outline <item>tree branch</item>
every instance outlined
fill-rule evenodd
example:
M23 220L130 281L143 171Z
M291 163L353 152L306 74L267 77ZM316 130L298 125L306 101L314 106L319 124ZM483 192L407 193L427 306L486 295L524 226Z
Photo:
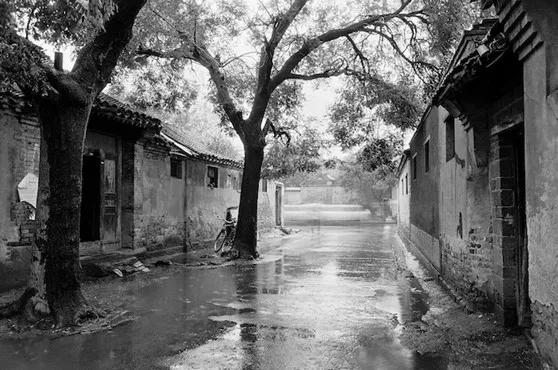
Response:
M286 137L287 141L286 146L289 146L291 141L291 137L288 131L281 127L276 127L272 121L272 120L268 118L262 130L263 135L264 137L268 135L270 128L274 136L274 138L280 138Z
M302 80L307 81L314 80L322 78L327 78L341 75L345 73L345 71L343 70L328 70L330 71L326 71L319 73L312 74L310 75L306 75L291 73L287 75L286 79L297 80Z
M362 70L366 73L368 73L369 69L369 61L352 38L348 35L346 37L355 52L356 55L359 59L361 63Z
M270 40L264 42L261 51L255 96L254 101L250 115L248 120L256 120L257 117L261 117L265 112L269 98L273 90L269 88L273 64L273 60L277 46L281 41L295 18L306 4L308 0L295 0L291 5L287 12L277 18L275 22Z
M389 42L392 47L398 55L411 65L419 77L421 77L421 73L420 69L425 68L436 71L437 67L432 64L422 60L413 60L407 56L403 50L399 46L396 41L392 36L385 33L375 28L367 28L363 31L370 33L373 33L379 35L384 39Z
M272 91L284 81L299 64L304 58L323 44L355 33L363 31L368 27L374 25L379 26L392 19L399 17L403 10L409 5L412 0L402 0L401 5L396 11L392 13L366 16L366 18L342 28L334 29L328 31L318 36L308 40L293 54L287 59L275 76L271 79L270 86L270 91Z
M218 60L210 54L208 50L203 45L197 44L186 35L182 33L181 37L183 44L179 47L173 50L167 51L159 51L151 49L147 49L142 46L137 50L138 54L142 55L168 59L184 59L194 61L207 69L214 84L217 90L217 96L219 101L237 134L238 134L243 142L245 138L245 134L243 126L244 118L243 120L242 112L237 109L236 105L230 95L230 93L222 67Z
M132 37L132 30L138 13L145 4L147 0L115 0L116 11L105 24L93 40L80 49L73 68L71 74L75 79L86 86L92 98L96 97L109 81L111 75L120 56Z

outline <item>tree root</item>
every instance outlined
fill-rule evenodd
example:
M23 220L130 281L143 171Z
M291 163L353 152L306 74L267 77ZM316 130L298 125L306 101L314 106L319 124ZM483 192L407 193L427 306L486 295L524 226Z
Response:
M85 322L99 319L107 316L106 312L91 305L86 302L83 306L78 309L74 316L74 323L79 326L83 325Z
M67 327L56 331L56 337L76 335L79 334L90 334L102 331L110 330L116 327L120 326L137 319L136 317L129 315L129 311L120 311L122 312L113 313L104 317L101 316L97 319L89 321L79 326ZM98 314L98 310L96 310Z
M35 288L29 288L16 300L8 303L0 307L0 318L9 318L23 313L25 309L28 302L35 296L36 292Z
M257 259L259 256L259 254L256 250L254 254L252 254L244 250L240 250L234 248L226 252L224 252L220 255L223 257L228 261L239 260L237 259L243 260L247 260L249 261Z

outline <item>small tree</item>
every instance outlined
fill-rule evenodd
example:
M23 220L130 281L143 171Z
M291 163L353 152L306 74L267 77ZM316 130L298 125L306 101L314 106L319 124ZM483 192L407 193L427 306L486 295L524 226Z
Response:
M401 153L402 147L402 140L394 134L391 134L381 138L371 138L359 151L354 161L342 164L341 169L345 174L342 178L342 185L348 189L353 191L358 195L360 204L374 213L376 205L383 205L385 199L390 197L390 192L391 188L395 183L395 172L397 168L397 159Z
M34 254L32 264L32 278L27 291L17 305L22 309L29 298L43 293L43 270L46 300L57 325L62 326L73 324L85 317L98 315L97 310L89 305L82 293L78 275L83 146L89 117L94 100L106 85L121 54L131 38L134 21L147 0L100 0L80 1L60 0L56 1L0 0L0 67L5 81L17 84L26 97L37 105L41 126L41 138L40 185L37 214L40 224L34 244ZM55 69L39 47L28 38L32 36L56 42L74 42L78 49L75 65L70 72L63 71L60 65Z

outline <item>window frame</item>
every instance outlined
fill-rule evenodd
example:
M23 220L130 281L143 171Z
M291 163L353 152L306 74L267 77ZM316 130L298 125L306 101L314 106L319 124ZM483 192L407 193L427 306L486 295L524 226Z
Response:
M425 173L428 173L430 170L430 138L429 138L424 142L423 146L424 156L424 161Z
M170 158L170 176L173 178L179 179L183 179L183 169L182 160L177 158Z
M411 175L412 181L416 181L417 179L417 172L418 174L417 167L418 161L417 159L418 153L416 153L412 156L411 163L411 167L412 177Z
M408 195L409 193L408 174L405 174L405 195Z
M219 187L219 168L215 166L208 165L207 168L207 177L206 175L207 181L207 185L208 187L217 188ZM209 175L212 170L214 173L214 185L213 182L213 177Z
M446 162L447 162L454 158L456 154L455 149L456 140L455 133L455 118L450 115L445 119L445 135L446 141L445 139L446 146L445 150L446 158ZM451 130L451 138L450 136L450 132ZM448 128L451 127L451 129Z
M261 181L261 192L266 193L268 192L268 187L267 180L263 179L259 180Z

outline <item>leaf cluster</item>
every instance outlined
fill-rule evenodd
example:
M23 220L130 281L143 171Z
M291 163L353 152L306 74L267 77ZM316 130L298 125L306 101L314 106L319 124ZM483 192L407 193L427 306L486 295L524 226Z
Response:
M116 10L118 4L112 0L11 0L8 5L12 20L12 26L15 26L16 31L27 38L32 38L36 40L44 40L55 44L70 43L76 43L82 45L94 35L95 31L102 28L104 24Z
M316 129L299 123L298 127L291 127L290 134L292 139L288 145L280 138L274 139L266 147L266 151L262 168L262 176L275 179L291 176L297 173L309 173L317 171L321 168L321 151L327 143Z
M182 77L182 71L172 67L168 61L152 60L145 65L135 69L127 69L119 67L115 73L108 88L108 92L121 100L125 101L137 108L144 111L148 109L163 110L171 112L178 112L183 111L189 108L198 95L198 89Z
M422 107L417 96L418 87L412 83L409 79L403 78L396 84L388 82L377 76L369 78L365 84L347 83L340 92L336 103L331 106L329 112L330 124L329 129L335 141L344 150L361 146L375 136L381 126L391 126L403 131L413 128L418 120Z

